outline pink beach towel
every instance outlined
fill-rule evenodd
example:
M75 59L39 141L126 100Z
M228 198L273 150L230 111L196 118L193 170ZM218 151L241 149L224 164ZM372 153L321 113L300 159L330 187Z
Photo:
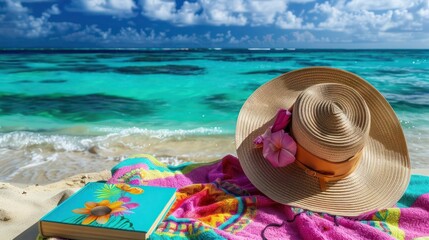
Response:
M320 213L316 213L276 203L265 196L252 185L243 172L237 158L229 155L218 161L209 163L188 163L177 166L167 166L148 155L142 155L122 161L112 169L112 178L107 182L116 183L143 184L178 188L176 201L163 221L149 239L291 239L415 239L423 237L429 238L429 177L414 175L408 188L404 195L395 207L369 213L360 216L356 218L338 217Z
M276 203L265 196L252 185L245 175L236 157L229 155L218 161L209 163L199 164L188 163L178 166L166 166L147 154L142 156L125 160L112 169L112 178L107 182L112 183L123 182L133 184L142 184L173 187L178 188L177 200L167 216L150 239L181 239L185 238L200 239L262 239L262 231L267 239L413 239L421 237L429 237L429 177L420 176L416 175L412 177L410 185L402 198L395 207L365 214L356 218L338 217L320 213L316 213Z

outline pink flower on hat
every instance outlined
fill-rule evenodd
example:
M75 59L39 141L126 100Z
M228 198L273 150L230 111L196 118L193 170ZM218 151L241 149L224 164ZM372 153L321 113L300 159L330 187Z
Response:
M255 146L255 148L262 148L263 146L264 139L263 135L258 136L257 138L255 138L253 142Z
M297 146L295 142L291 136L283 131L272 132L272 129L268 129L264 135L263 150L263 154L264 158L268 160L274 167L284 167L294 162L295 161L295 157Z
M289 110L283 109L279 109L277 113L275 121L271 129L272 134L273 133L283 129L288 125L291 120L291 116L292 114Z
M288 110L284 109L279 109L276 116L273 126L268 128L263 135L261 135L254 139L254 144L256 148L263 148L262 150L264 158L268 160L272 166L277 167L284 167L294 162L297 146L293 138L285 131L287 126L291 120L292 112Z
M288 124L290 123L292 114L291 111L284 109L279 109L277 113L275 121L272 127L269 128L270 132L271 133L272 133L285 129ZM267 136L268 132L263 133L265 134L259 136L255 138L253 142L255 146L255 148L263 148L264 138Z

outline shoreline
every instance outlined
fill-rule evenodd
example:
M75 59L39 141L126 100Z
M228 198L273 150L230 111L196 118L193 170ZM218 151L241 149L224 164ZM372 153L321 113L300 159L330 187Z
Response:
M411 169L411 174L418 175L422 175L429 176L429 168L427 169Z
M110 170L104 170L99 172L85 173L78 174L53 183L42 185L35 184L12 183L0 182L0 202L2 203L0 207L0 231L5 239L13 239L20 240L35 239L38 233L38 220L60 203L88 182L91 182L110 179L111 175ZM429 168L427 169L412 169L411 173L413 174L429 176Z
M138 134L114 135L103 137L76 139L72 138L62 139L52 138L41 142L38 137L29 142L22 141L23 147L6 146L6 150L0 153L0 182L15 182L25 184L47 184L56 182L68 177L84 172L97 172L106 169L110 169L124 159L137 154L144 153L152 155L165 164L176 165L185 162L206 162L219 159L226 155L235 153L234 135L181 136L163 137L155 137ZM74 147L70 148L71 143Z

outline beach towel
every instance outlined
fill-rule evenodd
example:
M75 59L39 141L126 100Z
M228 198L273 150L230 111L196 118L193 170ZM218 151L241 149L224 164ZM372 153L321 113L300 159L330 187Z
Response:
M139 155L121 162L112 169L112 177L107 183L122 183L173 187L177 188L177 199L163 221L149 239L300 239L420 239L429 238L429 177L417 175L412 175L410 184L404 195L394 207L368 213L355 218L335 216L322 213L317 213L276 203L265 196L254 187L246 177L236 157L229 155L218 161L206 163L185 163L178 166L169 166L148 155Z

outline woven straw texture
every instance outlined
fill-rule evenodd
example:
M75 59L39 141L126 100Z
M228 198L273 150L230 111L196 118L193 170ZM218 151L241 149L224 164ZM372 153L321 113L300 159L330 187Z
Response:
M311 86L306 89L299 95L294 104L294 111L292 124L292 133L298 143L303 146L314 155L332 162L341 162L350 158L363 149L365 143L369 132L370 118L370 113L364 99L351 87L341 84L327 83L329 84L319 84Z
M262 192L275 201L313 211L345 216L355 216L369 211L392 206L399 200L408 185L410 177L410 163L405 138L399 122L393 110L381 94L365 80L349 72L337 69L322 67L311 67L290 72L276 78L257 89L245 102L238 117L236 132L236 145L238 157L247 177ZM298 118L293 117L292 124L293 133L299 143L314 154L331 162L340 162L352 156L363 147L363 155L356 168L350 175L338 181L329 183L327 191L321 191L318 179L308 175L295 164L282 168L276 168L263 158L261 149L254 148L253 140L264 132L273 122L278 108L290 108L295 102L299 94L305 90L306 94L301 95L300 104L306 108L294 106L292 115L299 114ZM343 84L352 88L336 87L314 86L323 83ZM330 98L335 95L335 99Z

